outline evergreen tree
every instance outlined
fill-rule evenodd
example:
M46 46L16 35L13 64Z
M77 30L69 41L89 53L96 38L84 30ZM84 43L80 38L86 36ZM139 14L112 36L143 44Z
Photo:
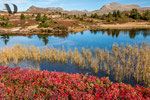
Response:
M134 19L140 19L141 18L141 14L139 13L137 9L132 9L131 14L130 12L130 17Z
M150 20L150 11L147 10L144 14L143 17L144 20Z
M92 13L90 17L93 18L94 15Z
M107 17L106 16L104 13L101 18L101 20L103 20Z
M113 13L113 17L117 17L117 12L115 10Z
M40 21L41 19L41 14L39 14L41 13L37 14L36 19L36 21Z
M21 14L20 17L21 20L24 20L25 19L25 15L23 14Z
M96 14L98 13L95 13L92 18L98 18L100 17Z
M107 17L109 18L112 18L113 16L111 12L110 11Z
M34 13L33 15L32 13L32 17L35 17Z
M117 17L121 18L121 14L119 10L117 12Z
M86 12L84 15L83 13L83 17L87 17L87 16Z
M42 19L43 24L48 18L47 17L45 13Z
M74 19L75 18L78 16L74 15Z

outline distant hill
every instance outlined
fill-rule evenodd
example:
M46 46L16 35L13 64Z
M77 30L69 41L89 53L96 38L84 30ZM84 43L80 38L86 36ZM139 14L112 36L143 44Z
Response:
M138 5L133 4L129 5L123 5L116 2L114 2L103 6L101 9L89 12L87 11L82 11L74 10L70 11L64 10L61 8L56 8L52 7L46 8L40 8L35 6L31 6L27 11L28 12L36 13L40 13L44 12L42 13L54 12L58 12L65 13L73 15L81 15L87 13L85 14L90 15L94 13L97 13L98 15L107 14L110 12L113 12L115 10L119 10L120 12L127 11L131 11L133 9L138 9L139 11L143 11L150 10L150 7L141 7Z

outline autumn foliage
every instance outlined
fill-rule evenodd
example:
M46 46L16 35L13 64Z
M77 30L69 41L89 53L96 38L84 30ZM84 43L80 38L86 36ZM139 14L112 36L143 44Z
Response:
M18 67L19 68L2 67L1 65L0 70L0 98L3 99L27 99L31 100L35 99L42 100L40 99L63 100L83 100L81 99L88 100L96 100L101 99L105 100L105 99L109 100L111 99L116 100L116 99L137 100L143 100L141 99L149 100L150 98L150 89L148 88L143 87L139 86L132 87L131 85L127 85L122 83L114 83L110 82L108 78L99 78L92 76L88 76L80 74L72 74L57 72L52 72L44 71L40 72L40 71L29 70L25 69L23 70Z

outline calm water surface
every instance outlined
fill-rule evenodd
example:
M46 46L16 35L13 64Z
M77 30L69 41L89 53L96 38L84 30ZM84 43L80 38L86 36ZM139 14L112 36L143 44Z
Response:
M99 48L104 49L105 47L109 49L113 46L114 43L119 44L129 44L133 45L139 43L144 43L142 42L149 43L150 43L150 30L143 30L135 31L137 30L127 31L112 30L108 30L106 31L99 31L95 32L89 31L80 32L75 34L67 34L63 36L56 36L42 35L24 36L10 36L6 35L0 36L0 48L4 48L6 46L12 46L16 44L29 45L33 45L37 47L42 48L46 46L49 47L62 48L60 47L64 46L66 50L70 49L74 50L75 47L81 50L83 47L87 49L92 47L95 48Z
M61 36L55 36L43 35L23 36L14 36L4 35L0 36L0 47L1 49L5 47L6 46L12 46L16 44L20 44L28 46L33 45L40 48L48 47L61 48L62 48L63 45L67 51L69 49L73 50L77 47L80 52L82 48L90 49L91 47L95 49L96 48L104 49L105 48L111 49L114 43L119 44L119 45L124 44L124 45L128 44L132 45L142 43L149 43L150 45L150 30L134 30L128 31L112 30L108 30L106 31L87 31L81 32L74 34L68 34ZM89 73L89 75L95 75L90 69L86 69L84 70L80 68L79 69L76 65L72 65L69 63L64 65L62 64L56 63L58 64L52 63L51 64L45 61L44 61L37 65L38 66L40 66L40 70L45 70L62 72L73 73L81 73L86 74L84 73ZM130 81L125 79L126 80L123 80L124 83L128 83L134 85L139 84L131 80ZM101 72L99 72L97 76L100 77L107 76L105 73ZM112 75L110 75L110 80L114 82L114 79ZM21 63L17 66L24 66L24 65L25 64ZM30 65L34 65L36 66L36 64L30 63L32 64L27 64L26 66Z

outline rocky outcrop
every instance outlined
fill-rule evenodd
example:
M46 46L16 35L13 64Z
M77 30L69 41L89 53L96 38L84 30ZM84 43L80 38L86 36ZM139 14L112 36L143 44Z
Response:
M63 9L58 7L58 8L51 7L47 8L40 8L35 6L31 6L27 11L28 12L32 12L36 13L43 12L62 12L63 10Z
M118 3L114 2L115 3L111 3L103 6L101 9L94 11L93 12L101 15L102 14L108 14L109 12L113 12L115 10L119 10L120 12L127 11L131 11L133 9L140 9L141 7L137 5L122 5Z

